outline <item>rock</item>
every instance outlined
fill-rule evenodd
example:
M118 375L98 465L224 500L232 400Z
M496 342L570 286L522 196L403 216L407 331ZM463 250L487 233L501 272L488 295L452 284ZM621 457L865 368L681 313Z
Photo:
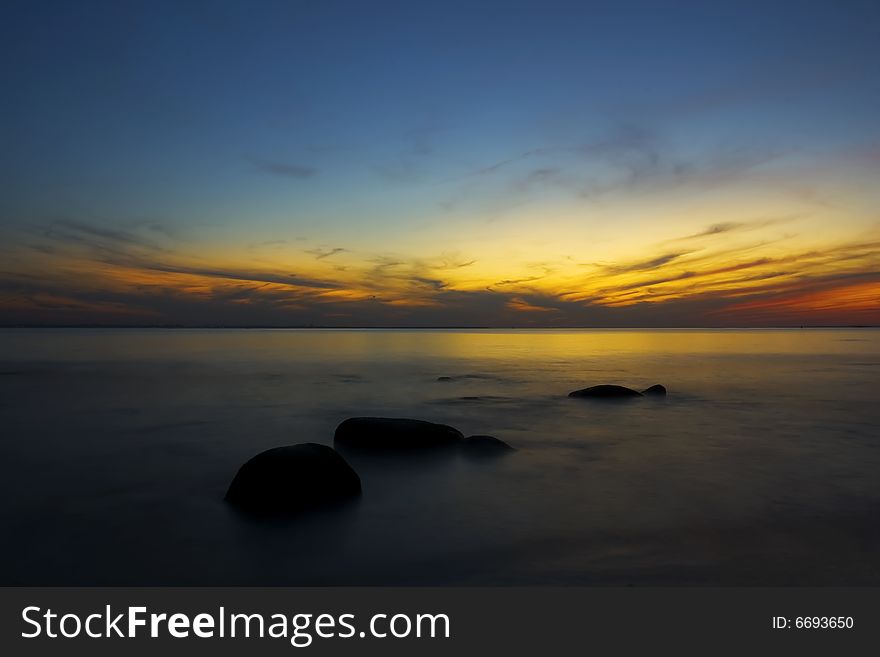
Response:
M468 455L491 456L500 455L514 451L513 447L501 440L489 435L475 435L467 437L463 440L462 445L466 450Z
M569 397L607 399L619 399L626 398L641 397L642 393L626 387L615 385L598 385L574 391L568 394Z
M336 429L334 443L348 447L362 449L411 449L444 446L459 443L463 438L463 434L455 428L442 424L438 424L420 420L399 418L358 417L346 419Z
M459 374L461 375L447 376L438 376L436 381L441 382L448 382L470 380L485 380L496 379L493 376L480 374Z
M290 513L327 505L357 496L361 493L361 479L337 451L328 446L312 443L304 443L295 445L279 447L259 453L241 466L230 485L225 497L228 502L246 511L258 514Z
M667 392L666 388L662 385L656 384L642 391L642 394L648 396L666 396Z

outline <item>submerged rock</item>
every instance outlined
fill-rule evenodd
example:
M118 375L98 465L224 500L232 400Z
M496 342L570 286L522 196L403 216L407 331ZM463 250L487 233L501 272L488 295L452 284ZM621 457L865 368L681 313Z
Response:
M434 447L459 443L463 438L463 434L451 426L419 420L401 418L358 417L347 419L337 426L333 443L348 447L362 449L408 449Z
M468 455L481 456L492 456L505 454L516 450L505 442L492 436L486 435L474 435L466 438L462 441L462 445L465 449Z
M475 374L459 374L461 375L447 376L438 376L435 381L442 382L447 382L469 380L487 380L497 378L489 375Z
M290 513L323 506L357 496L362 492L360 478L339 453L331 447L314 443L304 443L295 445L279 447L259 453L241 466L230 485L225 497L228 502L246 511L258 514Z
M630 398L645 396L665 396L667 393L665 386L658 384L654 385L640 392L627 387L616 385L602 384L574 391L569 393L568 397L599 398L603 399Z
M619 399L626 398L641 397L642 393L624 386L603 384L577 390L569 393L568 397L611 399Z
M648 396L666 396L667 392L666 388L662 385L656 384L642 391L642 394Z

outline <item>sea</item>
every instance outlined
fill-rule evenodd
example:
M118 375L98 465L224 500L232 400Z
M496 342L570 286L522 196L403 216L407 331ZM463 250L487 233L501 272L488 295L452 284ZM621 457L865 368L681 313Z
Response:
M0 585L631 586L880 586L880 329L681 330L2 329L0 338ZM224 493L240 465L263 449L305 442L332 444L335 426L352 416L408 417L450 424L466 434L490 434L516 449L496 458L472 458L459 449L411 456L342 454L362 477L363 495L343 507L279 518L251 518L224 503ZM663 383L669 395L614 402L567 397L571 390L606 383L641 389Z

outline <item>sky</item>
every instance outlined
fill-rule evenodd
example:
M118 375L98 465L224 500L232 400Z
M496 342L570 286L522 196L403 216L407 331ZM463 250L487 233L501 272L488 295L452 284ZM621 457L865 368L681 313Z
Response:
M3 0L0 17L0 325L462 326L597 327L880 325L880 6L874 1L659 2L652 0L503 2L95 1Z

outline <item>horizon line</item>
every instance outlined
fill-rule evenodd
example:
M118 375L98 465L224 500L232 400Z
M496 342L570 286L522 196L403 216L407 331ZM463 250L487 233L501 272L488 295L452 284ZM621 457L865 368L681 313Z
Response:
M337 325L290 325L192 324L127 324L81 323L79 324L10 324L0 325L0 329L190 329L245 329L264 330L268 329L281 330L536 330L715 330L774 329L873 329L880 328L879 324L754 325L727 326L699 325L639 326L528 326L446 325L404 325L394 326L372 325L343 326Z

